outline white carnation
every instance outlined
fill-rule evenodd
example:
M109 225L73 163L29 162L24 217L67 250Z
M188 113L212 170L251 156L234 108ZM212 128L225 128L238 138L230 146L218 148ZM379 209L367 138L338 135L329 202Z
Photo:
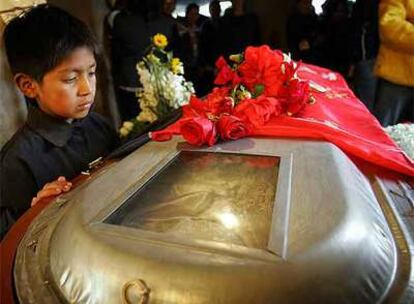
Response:
M402 150L405 151L408 156L413 160L414 160L414 124L399 124L385 128L385 130Z
M194 92L193 86L190 82L186 82L185 78L181 75L177 75L169 71L162 76L164 76L161 81L162 85L162 96L167 100L170 107L176 109L186 104L188 104L190 97Z

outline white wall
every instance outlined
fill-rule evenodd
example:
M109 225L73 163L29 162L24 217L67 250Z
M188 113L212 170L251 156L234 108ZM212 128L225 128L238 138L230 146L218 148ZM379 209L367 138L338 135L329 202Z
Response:
M17 87L14 85L9 67L7 63L5 51L3 43L3 37L4 23L0 20L0 147L2 147L6 142L24 122L26 115L26 108L23 96L18 91Z

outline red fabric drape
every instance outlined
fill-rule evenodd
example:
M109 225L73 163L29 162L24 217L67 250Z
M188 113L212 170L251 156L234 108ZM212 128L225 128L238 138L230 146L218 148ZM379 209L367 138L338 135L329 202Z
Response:
M414 177L414 164L402 150L398 147L364 105L355 96L346 83L342 76L329 70L311 65L302 64L298 71L299 78L303 80L309 80L312 90L312 94L316 100L314 104L308 105L296 117L291 117L284 114L271 118L269 122L252 130L251 136L280 137L318 139L329 141L334 144L350 155L356 156L376 165ZM154 140L165 140L170 134L180 134L180 123L191 115L191 111L184 111L184 117L163 131L154 132L152 136Z

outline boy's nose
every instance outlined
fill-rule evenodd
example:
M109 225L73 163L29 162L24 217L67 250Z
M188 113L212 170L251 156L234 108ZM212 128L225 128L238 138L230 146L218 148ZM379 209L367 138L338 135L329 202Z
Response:
M81 77L80 80L78 90L79 95L88 95L92 93L94 89L95 83L93 79L89 79L86 75L85 77Z

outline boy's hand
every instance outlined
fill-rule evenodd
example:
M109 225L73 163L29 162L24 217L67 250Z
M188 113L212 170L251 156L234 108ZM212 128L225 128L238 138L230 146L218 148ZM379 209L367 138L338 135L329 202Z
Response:
M39 201L42 199L53 196L61 194L63 192L68 192L71 188L73 183L66 181L65 177L61 176L58 179L52 182L45 184L45 185L37 194L37 196L32 199L31 206L33 206Z

